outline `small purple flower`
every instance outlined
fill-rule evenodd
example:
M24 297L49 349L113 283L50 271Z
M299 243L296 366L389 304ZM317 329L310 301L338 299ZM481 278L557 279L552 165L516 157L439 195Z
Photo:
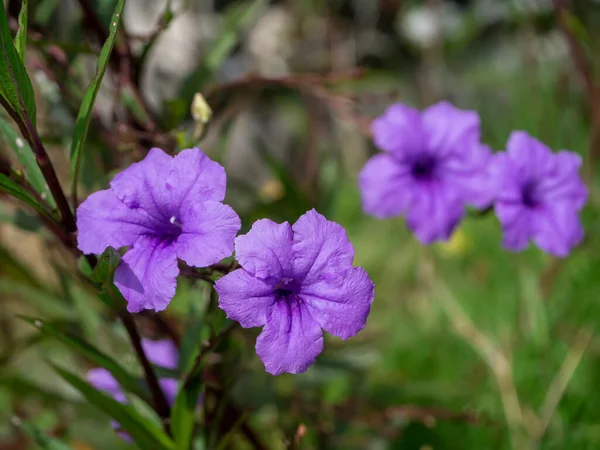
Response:
M587 201L587 190L579 174L581 163L581 157L575 153L563 150L555 154L546 145L522 131L515 131L510 136L507 145L507 151L494 155L491 170L497 186L497 196L495 202L495 211L502 225L504 234L503 243L505 248L515 251L525 250L531 240L544 251L559 257L566 257L571 249L580 243L584 235L578 214Z
M487 175L487 167L491 154L489 148L480 142L480 119L475 111L460 110L447 102L441 102L421 112L401 104L395 104L389 107L383 115L372 122L372 129L375 145L385 152L372 157L361 171L359 181L364 212L381 219L405 215L407 226L421 242L428 244L438 240L447 240L463 216L466 203L481 208L492 204L493 188Z
M155 341L147 339L142 339L142 346L149 361L157 366L167 369L177 370L179 354L178 350L171 340L166 340ZM127 399L119 384L109 371L103 368L95 368L87 371L87 378L90 384L97 389L105 392L112 396L115 400L121 403L127 403ZM176 398L178 391L178 380L171 378L163 378L159 380L159 384L168 402L172 405ZM119 431L119 436L130 443L132 438L126 433ZM116 430L120 429L119 423L115 421L111 421L112 427Z
M116 248L130 246L115 274L114 282L128 302L128 311L133 312L149 309L160 311L166 308L176 291L176 278L179 273L177 258L181 259L191 266L206 267L232 254L234 238L240 228L240 220L232 208L222 203L226 188L226 176L223 167L211 160L198 148L184 150L172 158L160 149L152 148L144 160L132 165L117 175L110 184L110 188L90 195L77 209L78 247L83 253L102 253L109 245Z
M293 226L286 222L279 224L265 218L255 222L248 234L237 237L235 241L236 258L243 267L230 273L217 281L215 288L219 295L219 307L224 310L229 318L238 321L243 328L265 326L256 343L256 349L268 372L274 375L303 372L312 364L323 349L322 329L343 339L353 336L364 328L374 296L374 285L365 271L359 267L353 268L354 249L342 227L312 210L299 218Z

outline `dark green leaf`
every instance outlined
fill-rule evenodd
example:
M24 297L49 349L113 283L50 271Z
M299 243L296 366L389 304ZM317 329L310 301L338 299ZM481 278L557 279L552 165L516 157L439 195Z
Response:
M42 450L71 450L71 447L65 443L55 438L51 437L43 430L33 423L28 421L26 422L19 422L19 420L15 420L15 425L19 426Z
M0 2L0 96L5 104L19 117L23 119L26 115L34 126L36 121L36 113L34 93L32 85L18 52L15 48L9 28L6 11L3 2Z
M140 415L132 406L120 403L94 388L89 384L74 374L55 365L52 365L59 375L81 393L85 397L87 401L105 412L112 418L117 421L122 429L129 434L139 447L143 449L174 450L175 448L174 444L166 434L152 422Z
M22 0L21 9L18 19L19 26L16 34L14 43L16 49L20 56L23 63L25 62L25 54L27 34L28 8L28 0Z
M75 197L77 190L77 186L82 157L82 151L85 144L94 104L114 46L117 34L118 26L122 16L125 0L118 0L117 4L110 23L110 32L108 37L101 50L97 64L97 71L95 76L85 92L76 121L75 131L72 142L70 159L71 163L71 186L72 192Z
M205 328L207 332L209 327L204 327L204 322L201 317L199 317L198 311L193 302L191 302L189 306L189 315L190 319L187 324L185 332L181 340L178 365L180 373L185 373L190 369L193 362L200 350L200 344L203 340L202 337L202 333Z
M18 199L23 201L51 220L55 220L50 212L45 209L43 205L39 203L37 199L22 186L18 183L3 174L0 174L0 190L1 190Z
M34 154L30 146L10 124L0 118L0 133L7 145L11 147L18 159L25 169L27 179L31 185L46 201L52 208L57 207L51 194L41 171L38 165Z
M115 271L121 261L121 255L112 247L107 247L101 256L91 275L92 281L103 284L112 282Z
M83 340L78 336L60 330L51 324L35 318L20 316L23 320L33 325L42 333L53 337L61 341L71 349L96 365L108 370L120 384L124 390L135 393L137 396L145 397L146 393L135 378L125 370L113 359Z

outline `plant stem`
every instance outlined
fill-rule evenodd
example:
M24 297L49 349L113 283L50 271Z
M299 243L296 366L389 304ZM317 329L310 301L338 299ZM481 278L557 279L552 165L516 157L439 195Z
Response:
M170 416L170 407L161 388L157 377L145 353L141 343L141 339L134 321L131 315L126 311L119 312L119 317L126 329L139 361L142 366L147 384L151 392L155 410L163 420L165 429L169 435L171 434L168 420Z

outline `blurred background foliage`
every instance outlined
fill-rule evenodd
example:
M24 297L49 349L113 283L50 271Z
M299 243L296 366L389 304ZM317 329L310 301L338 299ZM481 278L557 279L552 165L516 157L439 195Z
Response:
M221 448L258 449L593 449L600 448L600 329L600 211L597 161L600 154L600 98L595 81L600 47L600 2L591 0L422 0L180 0L128 0L114 51L95 106L85 149L79 198L104 187L116 171L141 158L154 145L171 152L198 144L228 170L228 201L240 213L245 231L258 217L292 221L312 207L346 227L356 250L356 264L365 267L377 285L376 297L366 330L347 342L327 337L324 353L306 374L275 377L266 374L253 348L256 330L234 330L209 359L221 386L227 432ZM583 216L587 240L566 260L555 260L533 248L517 255L502 250L500 228L493 214L468 216L450 242L422 248L406 229L402 219L380 221L363 215L355 176L374 148L369 137L369 121L395 100L423 107L442 99L481 113L484 141L499 151L513 129L525 129L555 149L567 148L584 156L583 172L591 194ZM49 360L83 374L91 364L16 316L35 316L100 348L132 370L140 372L121 326L79 276L74 259L44 230L34 213L7 196L0 196L0 450L36 448L84 450L128 448L112 431L109 419L92 407L50 369ZM37 95L38 127L64 186L68 186L68 153L83 92L93 76L100 46L107 37L115 0L30 0L26 64ZM183 279L172 304L162 315L141 314L136 318L144 336L154 338L177 335L188 348L206 339L223 315L206 316L204 307L212 301L207 282ZM17 156L23 145L7 116L0 116L0 163L23 167ZM202 93L214 113L207 126L189 111L196 92ZM5 0L14 32L21 1Z

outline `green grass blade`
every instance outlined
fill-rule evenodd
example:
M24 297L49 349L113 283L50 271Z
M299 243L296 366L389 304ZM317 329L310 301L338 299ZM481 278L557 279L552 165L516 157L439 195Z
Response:
M19 26L16 34L14 43L16 49L20 56L22 62L25 63L25 54L27 35L28 8L28 0L22 0L22 4L20 13L18 18L18 22Z
M85 144L94 105L102 80L108 65L110 56L115 44L119 24L125 4L125 0L119 0L115 8L110 24L110 30L109 35L101 50L98 60L96 74L85 92L76 121L75 129L72 141L70 158L71 180L71 192L76 199L78 179L83 155L83 148Z

